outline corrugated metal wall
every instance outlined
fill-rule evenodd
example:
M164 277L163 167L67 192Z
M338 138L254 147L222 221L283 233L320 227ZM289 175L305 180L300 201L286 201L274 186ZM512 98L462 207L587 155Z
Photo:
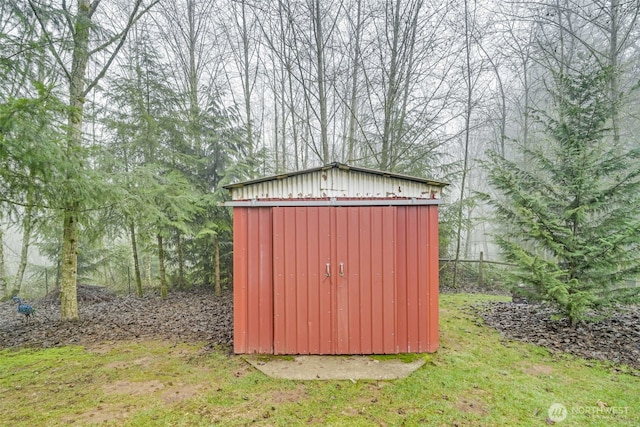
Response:
M234 208L234 350L238 353L313 354L367 354L436 351L438 344L438 226L437 206L304 207Z
M396 277L395 264L396 250L395 207L372 206L374 207L335 207L335 260L340 264L339 268L344 270L344 274L336 277L336 298L338 310L337 341L335 353L344 354L397 353L396 332Z
M234 208L233 216L234 238L234 347L235 353L273 353L273 292L272 217L271 208Z
M275 179L231 189L233 200L273 199L300 199L336 197L347 198L415 198L428 199L440 197L441 187L402 179L334 168L332 169L315 171L302 175L287 176L281 179Z
M335 321L334 290L331 284L332 277L326 275L328 270L331 275L331 210L326 208L308 207L273 208L274 280L274 353L279 354L333 354Z
M397 288L398 302L398 326L398 334L399 352L436 352L439 343L438 326L439 265L438 248L438 213L437 206L421 206L417 207L397 207L397 231L398 246L396 267L398 272Z

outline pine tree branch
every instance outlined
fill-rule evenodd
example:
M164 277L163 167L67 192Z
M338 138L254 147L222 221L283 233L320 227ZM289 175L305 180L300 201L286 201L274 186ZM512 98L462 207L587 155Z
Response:
M46 26L41 17L37 7L35 5L32 0L28 0L30 8L33 12L47 42L48 49L54 57L56 61L63 71L67 79L71 81L71 75L58 53L54 48L50 33L46 28ZM69 27L73 29L73 26Z

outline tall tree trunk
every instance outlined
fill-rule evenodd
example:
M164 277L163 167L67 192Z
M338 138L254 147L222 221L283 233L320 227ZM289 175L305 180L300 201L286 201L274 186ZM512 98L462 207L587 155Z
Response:
M353 61L351 72L351 93L349 105L349 118L347 144L348 145L347 158L347 163L353 163L355 159L355 155L354 151L355 147L355 136L357 121L357 112L358 108L357 101L358 73L359 73L361 49L360 42L362 27L362 0L357 0L356 21Z
M412 76L415 60L414 56L418 26L418 20L423 1L421 0L415 3L415 8L413 11L413 17L411 21L409 48L407 58L405 58L406 63L404 75L399 77L404 80L404 84L400 109L395 125L392 130L393 134L392 141L397 143L390 145L390 151L389 170L394 170L397 162L401 154L397 153L395 149L398 142L402 141L405 130L405 122L407 113L412 81ZM398 82L398 89L400 86L400 82Z
M300 155L299 151L298 130L298 126L296 118L297 114L295 107L294 99L293 80L291 66L289 60L287 60L287 78L288 82L289 104L289 113L291 117L291 123L293 143L294 153L294 161L295 169L298 170L300 169Z
M278 101L278 97L276 88L277 84L276 71L274 71L274 78L273 83L274 87L273 94L274 121L274 143L275 165L275 172L277 173L283 170L281 166L280 160L279 143L279 122Z
M11 296L7 294L7 285L5 265L4 246L4 234L2 226L0 222L0 301L7 299Z
M71 320L78 319L77 290L77 268L78 246L78 227L77 223L78 203L67 203L64 212L63 239L61 259L60 304L61 302L61 318L64 320Z
M144 254L143 258L143 262L145 270L145 274L146 284L148 288L152 288L156 285L153 279L152 270L152 257L149 255Z
M216 235L214 238L214 275L215 273L214 280L214 291L216 296L220 296L222 292L221 284L220 269L220 246L219 237Z
M199 81L196 62L196 45L198 41L195 11L195 0L187 0L187 6L188 32L186 36L188 44L188 53L189 59L187 73L189 96L189 118L193 147L199 154L202 150L200 124L200 118L199 95L198 91Z
M387 82L387 88L384 101L384 119L380 160L380 167L383 171L389 169L390 165L393 130L395 123L394 113L396 106L396 100L398 92L398 72L400 28L401 23L400 8L401 0L396 0L395 5L388 5L389 8L394 7L391 12L392 16L392 29L391 33L392 40L390 64L389 65L389 76Z
M138 13L142 0L135 0L131 12L124 29L106 43L92 52L89 47L90 33L93 25L92 18L101 1L77 0L77 8L75 16L66 15L69 26L68 30L72 37L71 69L67 69L60 55L56 51L53 43L49 46L57 62L64 71L68 82L69 97L67 119L66 154L69 166L67 181L73 183L80 177L85 166L80 153L82 146L82 131L85 99L89 91L98 84L99 80L103 77L124 43L128 32L139 17L159 0L155 0L143 11ZM72 184L67 186L63 207L63 236L62 240L60 284L61 316L63 320L78 319L77 292L78 245L79 232L78 219L81 206L81 196ZM93 80L87 81L87 65L92 54L102 53L115 43L115 48L107 57L104 65ZM43 32L48 32L36 1L29 0L29 5L34 12ZM51 42L57 38L48 33L46 39ZM67 10L66 3L62 6Z
M480 44L480 48L491 65L497 80L498 88L500 96L500 114L498 142L498 149L501 156L505 157L506 133L506 117L507 113L506 104L506 96L502 79L498 65L491 56Z
M178 281L177 286L180 288L185 288L186 282L184 272L185 263L184 262L184 250L181 236L182 232L178 230L177 233L177 246L176 251L177 249L178 263Z
M242 28L243 60L243 86L246 121L247 141L249 157L253 156L254 150L252 117L251 110L251 86L250 77L249 48L249 35L247 26L246 11L246 0L241 0Z
M453 272L452 287L456 289L457 285L458 262L460 256L462 233L464 206L465 189L468 171L468 164L471 120L472 110L472 99L473 91L471 69L471 33L468 0L464 0L464 4L465 52L465 65L467 93L466 101L464 145L464 154L458 214L457 222L456 249Z
M92 22L91 17L92 3L88 0L77 0L78 8L74 23L74 41L72 57L72 64L69 79L69 107L67 129L67 154L70 163L74 165L72 173L80 173L84 167L81 160L77 157L82 145L82 131L85 96L85 79L89 57L89 39ZM72 188L68 188L63 213L64 218L63 233L61 284L60 296L61 300L61 319L70 320L78 318L77 292L77 278L79 234L78 220L80 207L80 195ZM69 182L75 181L73 176L69 176Z
M287 163L287 137L286 139L287 131L286 127L287 119L286 114L287 116L286 100L285 71L286 70L282 69L280 79L280 97L281 127L281 148L282 168L283 172L288 170Z
M313 17L312 17L315 40L316 59L318 94L318 99L320 111L320 127L322 151L322 160L324 164L329 163L330 159L328 136L328 126L327 103L325 88L325 69L324 46L322 19L322 15L320 9L320 0L315 0L313 4Z
M609 64L611 68L610 87L610 92L611 102L613 106L612 122L613 138L614 147L619 147L620 139L619 110L618 106L619 100L618 54L618 42L619 20L619 0L610 0L610 32L609 55Z
M524 93L523 120L523 161L526 166L528 160L526 152L529 148L529 144L530 110L530 98L529 75L529 62L527 57L527 61L523 61L523 71Z
M158 234L157 236L158 252L159 271L160 281L160 293L162 299L167 299L167 294L168 290L166 277L165 262L165 255L163 245L163 239L162 235Z
M140 265L137 248L137 242L135 230L135 226L132 221L130 224L130 234L134 264L134 273L136 284L136 288L137 296L141 298L143 295L143 291L141 273Z
M25 272L28 261L28 254L31 238L31 233L33 222L33 194L30 190L27 195L27 204L25 208L22 224L22 243L21 247L20 260L11 294L16 295L20 293Z

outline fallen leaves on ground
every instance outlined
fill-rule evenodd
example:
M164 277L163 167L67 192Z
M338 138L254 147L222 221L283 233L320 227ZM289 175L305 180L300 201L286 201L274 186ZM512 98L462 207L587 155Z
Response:
M546 347L552 350L570 353L581 357L600 360L606 360L619 364L625 364L635 368L640 368L640 306L623 306L606 318L599 319L594 315L593 319L580 322L575 328L571 327L567 318L562 318L552 307L542 304L516 304L509 302L495 302L486 305L479 309L479 313L487 324L497 329L507 338L527 342Z
M147 295L142 298L129 296L97 298L93 289L91 298L83 298L79 295L79 321L60 321L60 307L56 299L49 298L28 302L36 308L36 313L28 324L22 315L16 312L15 304L9 302L0 304L0 349L20 346L51 347L72 344L88 344L119 340L152 339L168 339L178 342L197 341L206 342L212 345L230 346L233 341L233 318L232 293L228 291L216 297L211 290L200 289L170 293L166 301L155 295Z

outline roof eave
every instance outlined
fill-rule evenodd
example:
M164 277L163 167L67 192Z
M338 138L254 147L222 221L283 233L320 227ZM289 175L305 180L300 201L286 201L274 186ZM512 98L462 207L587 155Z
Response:
M442 187L450 185L447 183L400 174L372 169L347 165L339 162L335 162L321 166L303 170L284 173L226 185L222 187L229 190L263 182L279 180L285 179L294 176L302 175L324 170L335 169L345 170L347 171L351 170L359 172L391 178L395 178L410 181L422 183L433 186Z

